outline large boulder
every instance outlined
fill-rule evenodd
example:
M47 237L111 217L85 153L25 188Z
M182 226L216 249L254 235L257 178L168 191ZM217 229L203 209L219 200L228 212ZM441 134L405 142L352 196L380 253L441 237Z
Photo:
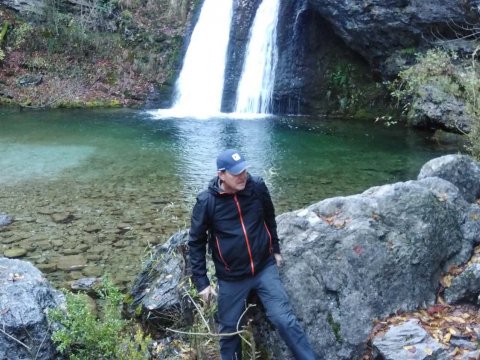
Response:
M480 198L480 164L467 155L455 155L447 155L433 159L428 162L422 167L418 176L419 180L430 177L438 177L448 181L455 185L459 189L460 193L466 201L472 203Z
M281 272L294 309L301 320L317 352L325 360L359 359L364 350L375 319L382 318L398 311L410 311L434 303L440 275L464 246L461 225L467 204L453 184L438 178L429 178L421 180L376 187L358 195L328 199L304 209L278 216L278 233L283 242L282 248L286 264ZM261 337L277 359L289 359L288 353L277 339L276 333L265 331Z
M0 332L0 359L19 360L30 359L47 360L60 358L51 339L51 328L47 320L47 313L49 309L64 305L64 300L61 293L51 288L48 282L43 276L41 272L28 262L0 257L0 309L2 322Z
M438 33L445 39L451 40L461 37L462 30L468 28L468 22L477 23L479 14L477 2L471 1L461 2L453 0L443 0L432 2L416 0L370 0L366 1L350 0L341 1L333 0L286 0L281 2L279 21L279 55L277 71L283 75L276 78L274 97L275 111L281 113L312 113L323 112L330 107L334 99L329 98L336 82L343 81L346 88L350 89L357 98L364 96L362 87L366 88L368 79L372 82L387 79L394 79L399 72L415 62L415 52L431 48L433 43L438 43ZM440 106L444 110L440 114L449 114L450 121L442 121L443 128L452 128L458 125L462 130L468 128L470 119L464 113L464 105L453 99ZM439 112L432 104L437 102L438 94L432 94L430 100L417 105L423 105L423 121L429 116L435 121ZM372 100L379 101L373 94L375 87L371 86ZM475 48L470 46L466 51L471 55ZM460 118L455 121L454 114L461 114ZM344 90L344 96L348 95L348 90ZM361 78L362 71L367 77Z

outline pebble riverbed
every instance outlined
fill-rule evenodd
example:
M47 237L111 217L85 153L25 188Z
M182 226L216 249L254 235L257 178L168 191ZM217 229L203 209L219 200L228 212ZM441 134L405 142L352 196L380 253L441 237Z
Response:
M152 246L162 243L173 233L188 226L191 204L186 200L176 203L171 200L178 197L164 192L160 198L155 196L158 192L158 184L169 180L153 176L139 179L133 184L126 182L118 182L98 185L64 180L43 182L39 181L6 186L0 194L1 212L13 216L14 222L6 227L0 227L0 240L1 252L6 256L30 261L42 271L55 286L68 288L71 281L86 277L108 276L120 288L128 287L140 270L144 261L148 260Z

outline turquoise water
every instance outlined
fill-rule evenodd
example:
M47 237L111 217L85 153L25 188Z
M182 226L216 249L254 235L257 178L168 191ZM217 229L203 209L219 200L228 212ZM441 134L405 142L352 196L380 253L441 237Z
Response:
M328 197L353 194L373 186L416 178L419 170L426 161L449 151L432 142L429 134L408 129L402 126L388 127L378 123L299 117L273 117L246 120L226 118L200 120L190 119L154 119L149 113L130 110L78 111L22 111L0 110L0 212L12 215L17 221L0 235L3 251L17 247L27 249L26 259L45 267L54 281L69 280L90 275L100 275L106 272L115 274L119 283L128 284L148 254L150 245L163 242L171 233L188 226L190 211L196 195L215 174L215 157L224 148L237 147L251 164L250 172L264 177L270 188L278 213L300 208ZM64 255L75 256L70 261L85 262L67 271L58 263ZM69 221L61 222L52 217L57 213L70 215Z

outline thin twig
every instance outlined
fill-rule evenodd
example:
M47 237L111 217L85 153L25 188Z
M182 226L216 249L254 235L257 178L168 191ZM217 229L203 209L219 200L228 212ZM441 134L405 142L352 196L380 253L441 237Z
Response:
M238 321L236 327L238 333L239 329L240 323L242 319L247 312L250 308L256 306L255 304L249 304L243 312L240 317ZM252 347L252 344L247 340L240 334L239 335L242 339L242 340L246 342L249 347Z
M228 336L240 335L240 334L245 332L245 330L241 330L236 332L230 333L213 333L209 332L205 333L195 332L182 331L169 328L165 328L165 330L170 331L176 333L184 334L188 335L207 336L219 337Z
M2 333L11 339L18 343L24 347L29 351L31 350L30 347L29 347L25 344L19 340L9 334L2 329L0 327L0 332Z
M49 323L48 326L46 333L45 331L45 335L42 340L37 350L34 360L37 360L41 349L46 339L49 334L49 333L51 326Z
M202 319L202 320L207 328L207 329L210 334L211 330L208 323L203 315L203 313L191 296L187 291L186 293L187 295L191 301L194 305Z

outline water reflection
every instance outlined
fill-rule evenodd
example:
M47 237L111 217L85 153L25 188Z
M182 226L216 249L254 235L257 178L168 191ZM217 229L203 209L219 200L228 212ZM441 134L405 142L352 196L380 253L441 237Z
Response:
M275 157L276 149L272 141L273 119L242 120L228 118L205 121L186 120L172 122L172 126L176 129L175 154L178 159L176 172L181 174L184 195L190 197L206 187L207 182L216 174L216 156L226 148L236 148L241 152L250 164L249 171L255 174L267 176L272 173L273 162Z

